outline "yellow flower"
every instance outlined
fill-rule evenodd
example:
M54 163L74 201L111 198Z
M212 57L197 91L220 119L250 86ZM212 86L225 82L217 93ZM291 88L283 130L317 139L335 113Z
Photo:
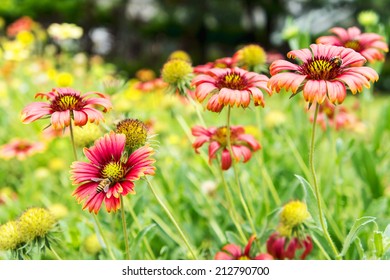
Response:
M49 161L49 165L48 166L50 170L55 171L60 171L64 170L67 166L65 162L62 158L60 158L56 157L58 158L53 158Z
M30 241L40 237L45 237L54 227L56 222L54 216L47 210L43 208L30 208L22 214L22 215L19 219L20 232L25 240Z
M0 251L12 250L16 249L25 241L20 233L19 224L17 221L10 221L5 224L0 226Z
M68 211L67 207L62 204L59 203L53 204L47 208L57 221L58 220L64 218L67 216L69 211Z
M371 10L365 10L367 11L363 11L358 14L358 21L361 25L366 26L373 26L377 25L379 21L379 17L378 14Z
M132 151L144 145L145 145L147 138L147 129L144 123L143 122L136 119L125 119L118 123L116 127L116 133L120 134L124 134L126 137L126 147L127 147Z
M1 226L0 227L0 251L14 250L16 249L24 242L23 237L20 233L19 227L19 223L15 221L11 221Z
M25 31L20 31L16 36L16 40L20 42L21 43L26 46L31 45L34 41L34 36L31 32L24 30Z
M173 52L169 55L168 61L169 60L176 59L183 60L189 63L192 63L191 58L187 52L181 50L177 50Z
M300 201L296 200L297 201L292 201L286 204L283 208L280 215L280 220L282 225L288 227L293 228L302 224L306 219L310 217L306 204Z
M84 244L85 248L86 251L90 254L94 255L98 253L102 250L102 247L100 243L96 234L92 234L87 237Z
M29 57L30 53L29 49L25 47L25 45L20 42L16 40L14 41L7 41L3 43L3 50L4 48L3 58L6 60L17 61L21 61L26 59Z
M285 123L287 119L285 114L283 112L275 110L273 110L266 114L264 122L266 127L271 129L277 127L279 127Z
M244 47L238 51L238 53L237 57L240 65L249 66L247 67L252 68L256 66L265 64L266 62L266 54L264 50L261 46L255 44L251 44Z
M83 34L83 29L75 24L69 23L64 23L60 24L56 23L52 23L48 28L48 34L53 38L58 40L75 39L80 39Z
M71 74L67 72L60 72L62 73L58 73L56 77L56 83L58 87L68 87L72 85L74 80L72 74Z
M150 69L140 69L135 73L135 77L139 80L143 82L151 81L152 80L156 78L154 71Z
M172 85L178 84L179 83L189 78L193 71L191 64L183 60L177 59L172 59L174 60L170 60L164 64L163 68L161 73L163 81L164 81Z
M102 131L99 126L94 123L88 123L82 127L78 126L74 127L74 140L77 146L82 147L87 147L91 144L103 134Z

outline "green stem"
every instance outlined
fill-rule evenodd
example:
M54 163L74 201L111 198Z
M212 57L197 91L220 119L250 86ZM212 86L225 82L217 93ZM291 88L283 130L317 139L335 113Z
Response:
M70 134L72 145L74 157L74 158L77 162L77 158L78 159L75 145L74 136L73 130L72 119L72 115L74 114L71 114L69 126L70 132Z
M149 180L146 176L144 176L145 180L146 180L148 185L156 199L160 205L166 213L169 218L176 228L184 242L192 256L194 260L197 260L197 257L192 248L185 235L178 224L173 216L169 210L157 194L153 186Z
M127 231L127 227L125 213L123 200L123 196L121 194L120 196L121 210L121 214L123 230L125 245L125 247L126 259L130 260L130 251L129 247Z
M236 190L239 196L240 201L243 207L248 220L250 225L254 235L255 233L256 235L256 229L254 225L252 217L248 207L245 201L242 191L239 179L238 169L237 168L233 151L231 143L231 133L230 122L231 108L232 107L228 106L227 113L226 135L227 141L227 145L230 155L233 168L235 177L237 190Z
M50 246L50 249L53 254L56 258L58 260L62 260L62 259L57 253L52 246L51 248Z
M97 219L96 215L92 214L93 217L96 225L98 229L99 233L102 238L109 253L112 259L114 260L116 259L106 239L102 229L98 220ZM71 114L69 125L70 131L70 135L73 152L75 161L77 161L78 160L74 138L72 120L72 115L74 114Z
M312 131L310 148L309 155L309 162L311 173L312 173L314 189L316 197L318 210L319 210L319 216L320 222L324 235L334 254L337 259L341 259L339 255L339 253L330 236L324 221L323 211L321 203L321 197L314 166L314 153L315 137L316 123L319 109L319 105L317 102L316 105L313 123Z
M239 219L239 215L234 204L234 202L230 192L226 181L224 177L223 172L221 168L219 168L220 172L221 179L224 187L225 196L226 196L228 204L228 210L232 219L243 242L245 245L247 242L247 238L246 238L240 223L238 220ZM218 165L220 165L219 159L218 161Z

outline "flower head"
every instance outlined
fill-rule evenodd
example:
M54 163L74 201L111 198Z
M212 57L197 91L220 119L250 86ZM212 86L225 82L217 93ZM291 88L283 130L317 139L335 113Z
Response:
M135 119L126 119L119 122L116 127L116 133L120 134L124 134L126 137L126 147L130 149L130 151L133 151L138 148L145 145L147 139L147 135L148 131L146 126L142 121Z
M209 142L209 161L215 158L218 152L221 151L221 164L222 170L228 170L231 166L232 160L228 149L227 130L225 126L216 128L214 127L206 128L199 126L192 127L192 133L196 138L192 146L193 146L196 152L204 143ZM232 148L233 156L236 161L240 161L247 162L251 158L252 152L259 150L261 147L252 135L246 134L244 128L241 126L232 126L231 131L230 140Z
M189 62L187 63L192 63L191 57L190 57L188 53L182 50L177 50L173 52L169 55L169 56L168 60L177 59L183 60Z
M303 223L306 219L310 217L306 204L298 200L297 200L289 202L285 205L284 206L280 214L280 220L283 225L286 226L293 228Z
M10 221L0 226L0 251L14 250L18 248L19 246L25 242L23 235L21 235L18 221Z
M98 92L89 92L83 95L78 91L71 88L54 88L51 92L45 93L37 93L35 97L46 98L49 102L35 102L28 105L23 109L21 118L23 123L30 123L38 119L51 116L51 123L54 129L69 127L71 118L73 118L75 126L84 126L88 121L98 123L103 120L103 116L101 112L95 108L96 104L103 107L103 112L110 110L112 106L108 96ZM89 97L94 94L99 97Z
M264 66L267 60L267 55L263 48L261 46L254 44L249 44L240 49L234 54L233 59L233 60L237 61L237 66L250 70L257 72L260 70L262 66Z
M103 135L102 128L101 130L100 126L93 123L87 123L85 126L81 127L75 127L74 130L74 141L77 146L82 147L87 147L92 144L95 140Z
M281 235L277 231L271 235L267 241L267 250L269 254L273 256L273 258L281 260L288 259L295 259L297 252L303 250L299 258L303 260L307 257L307 255L311 252L313 248L313 244L310 236L306 236L302 238L295 237L291 238Z
M263 91L271 95L271 91L267 87L268 78L264 75L253 72L249 72L240 68L236 67L233 69L226 68L224 69L214 68L208 71L204 74L199 75L193 79L192 84L196 86L195 97L199 102L203 102L209 95L210 97L207 103L207 109L214 112L220 112L225 106L240 107L244 108L248 107L252 98L255 106L260 106L264 107Z
M384 61L384 52L388 52L388 46L383 37L375 33L361 33L361 30L357 27L351 27L346 29L339 27L335 27L329 30L336 35L326 36L321 36L315 41L320 44L324 44L337 46L341 46L352 49L359 53L366 59L370 62L379 61ZM364 61L360 61L360 65L362 65Z
M83 209L88 208L89 212L93 212L97 214L104 200L108 212L115 211L120 207L120 195L124 196L130 193L135 193L134 188L134 182L145 175L153 175L155 168L152 164L156 161L150 158L153 153L153 149L148 146L141 147L132 153L127 157L125 154L126 136L123 134L118 134L111 132L97 140L92 148L84 148L84 153L90 162L85 162L77 161L72 163L71 168L71 178L74 185L79 185L73 193L79 203L84 202Z
M27 31L31 30L34 24L34 22L31 18L27 16L23 16L12 23L7 27L7 35L13 37L11 36L16 36L19 32L23 31Z
M78 39L82 37L83 33L83 29L75 24L71 23L62 23L60 24L56 23L52 23L48 28L48 34L53 38L57 40Z
M329 102L324 102L319 108L317 119L317 123L320 125L323 130L326 130L328 126L337 130L346 129L350 129L354 130L355 128L360 127L365 124L360 121L356 115L351 112L345 107L342 105L336 106ZM314 115L310 115L310 121L313 122L314 120Z
M88 253L94 255L98 253L102 250L102 247L96 234L91 234L86 238L84 243L85 249Z
M163 81L169 84L174 90L178 89L180 93L184 95L186 91L190 88L190 82L192 78L193 74L193 69L190 63L184 60L180 59L171 59L166 62L163 67L161 71L161 76Z
M291 51L286 55L290 58L298 58L303 64L297 65L285 60L277 60L271 64L270 69L271 77L268 84L271 89L279 93L282 88L288 91L291 90L294 95L303 90L304 99L311 104L316 102L320 104L327 99L333 103L342 103L346 96L346 86L350 89L353 94L362 91L363 87L370 88L370 81L376 81L379 77L375 70L369 67L357 66L353 64L365 62L365 58L353 50L348 48L318 44L312 44L309 49L304 49ZM281 72L286 70L288 72Z
M265 253L261 253L255 256L251 256L250 252L252 245L253 241L255 240L255 236L253 234L248 241L248 243L245 247L243 251L240 246L233 244L229 244L225 245L222 249L222 251L216 253L215 258L215 260L271 260L274 258L269 254Z
M43 208L38 208L34 207L27 210L23 213L19 219L19 227L21 233L27 241L31 241L37 238L44 238L50 231L54 229L56 222L54 217L51 212Z
M13 139L8 143L0 147L0 157L6 159L15 158L19 160L23 160L28 157L39 152L41 152L45 149L45 145L43 143L39 142L30 142L29 140L25 139Z
M358 15L358 21L361 25L366 26L374 26L378 24L379 22L379 17L377 13L371 10L364 10L366 11L361 11Z

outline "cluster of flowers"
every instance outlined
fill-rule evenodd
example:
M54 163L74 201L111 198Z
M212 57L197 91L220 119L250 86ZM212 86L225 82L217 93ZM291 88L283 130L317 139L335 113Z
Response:
M299 250L304 249L299 259L305 259L307 255L312 251L313 245L310 236L305 233L305 222L310 216L304 203L300 201L291 201L284 206L280 214L280 224L277 232L274 232L269 238L266 243L267 253L252 254L251 250L253 242L256 239L254 235L250 237L247 246L242 250L237 244L228 244L223 247L221 252L216 252L215 259L220 260L268 260L277 259L281 260L288 259L295 259L296 254Z
M53 214L49 211L43 208L29 208L16 220L8 222L0 226L0 250L10 250L17 258L22 259L26 258L35 245L39 249L44 249L49 244L50 249L50 244L54 239L53 235L56 231L57 223Z
M196 137L193 146L196 152L205 143L209 144L208 149L209 161L219 157L222 170L228 170L234 161L249 162L252 153L260 149L260 145L253 136L246 134L243 126L230 126L230 110L235 107L248 108L253 100L254 106L265 106L264 93L271 95L275 92L279 93L283 90L292 92L293 97L301 91L309 109L314 103L319 113L317 121L325 129L325 118L329 119L332 126L338 129L359 122L342 107L336 119L334 106L344 103L348 89L354 94L370 87L370 83L378 80L378 73L373 69L363 65L367 62L384 61L384 52L388 52L388 47L382 36L372 33L363 33L356 27L345 29L339 27L331 29L335 36L324 36L317 39L317 43L303 49L290 51L286 57L299 60L298 64L282 59L273 60L269 67L271 78L259 73L267 61L265 51L258 45L248 45L238 51L231 57L227 57L192 68L190 60L178 58L168 60L162 70L162 79L180 94L185 94L201 103L207 100L206 110L219 113L225 108L229 108L227 126L213 127L194 126L191 133ZM282 221L278 231L270 236L267 242L268 253L251 257L250 251L255 235L250 238L243 252L238 245L228 244L216 255L216 259L293 259L297 249L305 249L300 258L304 259L312 249L312 240L299 225L308 215L305 204L298 203L286 205L282 213ZM289 212L294 212L294 218L290 218ZM300 222L293 221L296 217Z
M149 73L139 73L140 80L139 89L147 91L160 85L202 103L206 100L206 109L212 112L220 113L226 107L228 115L226 126L216 127L193 126L192 133L195 138L193 146L196 152L207 142L210 162L216 158L220 160L222 170L227 170L237 162L249 162L253 153L261 148L260 143L251 135L246 133L242 126L230 124L230 109L235 108L247 108L251 105L265 107L264 94L271 96L274 92L291 91L293 96L301 92L306 102L310 105L342 104L347 95L347 88L354 94L370 86L370 82L378 80L378 74L371 67L363 66L366 61L383 60L383 53L388 51L387 45L379 35L361 32L354 27L349 29L335 28L331 31L337 35L322 37L308 48L290 51L286 56L300 61L299 65L283 59L275 59L269 67L271 78L259 73L266 70L267 57L265 51L258 45L249 45L239 50L230 58L222 58L204 65L192 67L190 58L183 52L178 52L171 56L160 72L162 80L156 81L155 77ZM141 121L133 119L125 119L117 124L113 130L96 140L93 147L83 149L87 162L75 160L71 166L71 179L73 184L77 186L73 193L78 202L83 204L83 208L97 214L104 202L108 212L115 212L120 208L122 196L135 193L135 182L146 175L153 175L155 171L152 147L147 142L147 128ZM82 127L89 123L98 123L105 119L98 106L106 113L112 106L109 96L99 92L89 92L83 95L78 91L68 87L57 87L46 93L37 93L35 97L47 99L45 101L29 104L22 111L21 119L23 123L30 123L39 119L50 118L50 124L55 130L69 128L73 142L72 125ZM255 231L242 252L240 245L228 244L214 258L222 259L294 259L297 251L302 249L301 260L311 252L313 246L310 236L306 233L305 222L309 217L305 204L299 201L294 201L285 205L281 212L278 230L270 236L267 242L267 253L254 255L250 252L255 238ZM47 224L51 221L48 217L34 213L34 217L44 216L46 231L31 231L27 239L20 241L13 235L17 226L11 222L2 226L5 235L0 237L0 249L11 250L38 237L45 237L51 227ZM23 221L22 216L18 225Z

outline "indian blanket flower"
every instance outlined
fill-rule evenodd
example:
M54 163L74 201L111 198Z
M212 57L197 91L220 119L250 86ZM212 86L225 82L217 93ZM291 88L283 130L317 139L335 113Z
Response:
M261 253L255 256L251 256L250 252L252 244L255 239L255 237L253 234L248 241L248 243L245 247L244 250L239 246L235 244L228 244L224 246L220 252L217 252L214 259L217 260L272 260L273 258L270 254L266 253Z
M24 31L30 31L34 25L35 23L31 18L27 16L23 16L12 23L7 27L7 35L12 37L17 35L19 32Z
M180 59L171 59L166 62L163 67L161 71L161 76L162 80L168 84L173 92L177 91L184 96L186 92L190 87L191 80L193 76L193 69L190 63L184 60Z
M104 112L110 110L112 106L108 96L102 93L96 92L88 92L82 95L80 92L70 88L55 88L47 93L37 93L34 97L46 98L48 102L35 102L28 105L23 109L21 119L23 123L30 123L38 119L49 117L51 117L51 123L54 129L64 128L70 125L71 118L73 119L76 126L84 126L88 121L98 124L103 118L103 114L94 107L98 105L102 107ZM91 97L91 95L96 95L99 97Z
M6 159L15 158L19 160L23 160L28 157L34 154L41 152L45 149L45 145L43 143L39 142L32 142L26 139L20 139L16 138L14 139L13 139L8 143L0 147L0 157Z
M329 30L335 35L328 36L321 36L315 41L320 44L324 44L337 46L341 46L352 49L359 53L369 61L369 62L382 61L384 60L384 52L388 52L388 46L384 38L378 34L374 33L362 33L360 29L354 26L346 29L339 27L335 27Z
M80 204L84 200L83 209L88 208L89 212L93 212L97 214L104 200L107 212L116 211L120 206L120 195L124 196L130 193L134 194L134 182L145 175L153 175L155 168L152 164L156 161L150 157L153 153L153 149L148 146L143 146L132 153L128 156L125 155L126 136L123 134L117 134L112 132L95 141L95 145L90 148L84 148L84 154L88 158L89 162L76 161L71 164L71 178L74 185L78 185L77 189L72 193Z
M329 102L325 102L320 105L318 114L317 118L317 122L323 130L326 130L328 126L333 128L337 131L343 129L353 129L362 125L364 125L358 118L356 115L351 112L345 107L342 105L335 106L335 105ZM314 120L314 115L310 115L310 121L313 122Z
M203 102L206 98L210 96L207 102L207 109L214 112L219 112L226 106L248 108L252 97L255 106L260 106L264 107L264 103L263 92L272 93L267 86L268 78L267 76L253 72L249 72L240 68L236 67L232 69L227 68L223 69L215 68L211 69L204 74L200 74L193 79L192 84L196 86L195 97L199 102Z
M267 241L267 251L276 259L294 259L297 251L303 249L300 259L305 259L307 255L311 252L313 245L310 236L305 233L304 223L310 216L305 203L299 200L295 200L289 202L285 205L280 213L280 223L277 231L271 235Z
M279 92L283 89L290 91L294 95L302 90L305 101L311 104L317 102L319 105L327 99L333 103L341 104L345 100L347 87L350 89L353 94L362 91L363 87L370 88L370 81L376 81L379 77L375 70L369 67L359 66L352 66L358 63L364 63L365 59L362 55L349 48L319 44L311 44L309 49L293 50L286 55L290 58L296 58L303 62L299 65L285 60L278 60L272 63L270 67L270 73L272 76L269 81L268 86L274 91Z
M312 251L313 247L312 239L307 235L302 238L294 237L291 238L284 236L277 232L276 232L271 235L267 241L267 252L276 259L282 260L287 259L291 259L289 260L295 259L296 255L299 251L303 251L302 252L299 257L302 260L306 258L308 254Z
M196 126L192 128L192 135L197 137L192 145L197 153L200 147L207 142L209 143L208 151L209 153L209 161L215 158L218 152L221 152L221 164L222 170L227 170L231 167L232 161L228 148L227 135L227 130L226 126L218 127L219 128L213 127L207 128L200 126ZM236 161L243 161L244 163L250 160L252 153L262 148L252 135L245 134L245 129L241 126L231 126L231 130L230 141L231 143L233 156Z

